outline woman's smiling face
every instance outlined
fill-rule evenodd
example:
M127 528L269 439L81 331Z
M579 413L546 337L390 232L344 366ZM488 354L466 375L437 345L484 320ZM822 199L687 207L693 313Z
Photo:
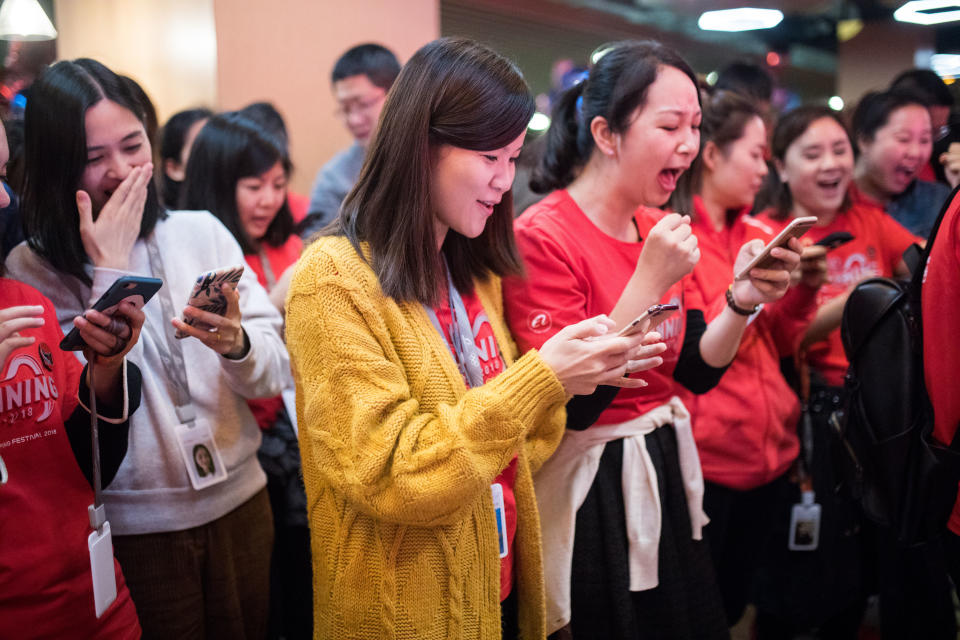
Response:
M817 216L834 214L842 205L852 176L854 161L852 148L848 135L841 125L830 117L822 117L812 122L803 133L793 141L787 149L782 162L777 161L781 179L788 185L794 205L794 215L801 216L813 215Z

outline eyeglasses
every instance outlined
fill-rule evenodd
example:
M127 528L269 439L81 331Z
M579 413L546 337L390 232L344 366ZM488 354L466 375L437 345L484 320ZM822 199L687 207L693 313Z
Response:
M334 115L342 118L347 117L353 113L363 114L363 115L371 113L373 109L385 99L385 91L383 94L364 99L358 98L349 100L339 105L334 111Z

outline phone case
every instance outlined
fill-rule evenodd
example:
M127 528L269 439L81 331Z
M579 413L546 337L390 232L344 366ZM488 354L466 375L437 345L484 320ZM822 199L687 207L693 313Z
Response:
M161 287L163 283L162 279L139 276L120 276L94 304L92 308L111 316L119 303L127 299L139 309L143 307ZM74 351L83 349L86 345L75 326L63 339L60 344L61 349L67 351Z
M235 285L239 282L244 270L243 264L222 268L202 274L197 278L187 303L190 306L219 315L225 315L227 304L226 299L222 292L222 287L228 284ZM190 318L180 317L186 325L209 329L209 325ZM178 329L175 334L176 338L183 338L188 335Z

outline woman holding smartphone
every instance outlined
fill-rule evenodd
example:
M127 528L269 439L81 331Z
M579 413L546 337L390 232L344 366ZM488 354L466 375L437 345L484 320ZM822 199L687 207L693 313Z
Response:
M608 335L612 322L594 317L562 330L538 350L519 355L503 321L499 278L522 268L513 244L511 188L515 165L535 103L515 66L490 49L467 40L441 39L425 45L405 65L386 99L378 130L355 188L345 201L335 231L310 245L295 268L287 305L287 337L296 380L301 447L314 554L315 632L317 638L541 638L545 635L539 525L531 474L552 452L561 435L567 395L592 392L599 383L638 386L623 374L659 365L660 344L644 345L645 334L624 338Z
M804 248L800 281L778 302L764 306L745 331L735 359L716 387L703 395L687 394L683 399L690 411L705 483L704 509L710 520L706 532L728 623L732 627L741 618L749 599L760 550L770 538L772 508L799 450L797 427L801 405L780 370L780 358L793 356L800 338L816 309L816 292L826 278L825 248L812 246ZM721 309L737 249L747 240L758 238L767 244L776 236L773 229L748 215L767 174L767 135L762 112L751 102L736 94L722 91L708 97L704 102L699 155L684 175L670 201L673 210L690 212L701 257L690 278L707 309Z
M72 355L57 348L63 336L52 303L32 287L7 278L0 263L0 385L0 424L4 427L0 458L0 540L0 637L54 637L139 638L140 629L135 608L117 561L104 568L114 574L118 596L98 619L94 614L93 575L86 541L92 530L86 507L94 503L89 398L90 373ZM137 342L145 316L134 305L121 302L113 318L91 309L71 320L87 346L87 357L95 356L93 380L99 419L99 452L103 486L109 485L127 450L129 418L140 404L141 379L139 369L124 357ZM0 124L0 172L5 172L9 153L5 132ZM10 203L7 193L0 183L0 208Z
M146 331L128 357L140 367L144 378L143 408L132 420L130 451L104 498L113 528L115 553L123 565L146 637L262 637L266 630L269 560L273 536L264 474L255 458L261 435L245 398L276 396L288 379L288 360L280 335L281 319L252 274L245 273L236 288L224 287L226 310L223 316L184 305L199 274L244 263L241 248L218 220L205 212L166 212L160 207L152 180L151 151L143 124L144 108L117 75L94 60L61 61L47 69L35 83L26 113L25 179L22 208L28 240L12 252L6 264L11 275L38 288L54 302L62 326L101 294L117 276L128 274L157 276L165 281L156 301L146 307ZM204 444L213 456L216 475L200 478L190 452L195 444ZM181 314L208 327L188 325L175 316ZM185 332L189 339L174 339L174 328Z
M799 344L804 376L809 379L810 444L803 452L811 478L809 486L822 510L817 550L789 552L785 545L772 545L757 587L758 629L761 638L801 633L813 627L839 638L856 636L868 594L879 588L883 637L953 638L956 632L949 586L938 543L907 550L898 547L891 532L861 522L857 506L842 492L837 492L833 458L839 445L832 437L831 415L844 405L844 377L848 367L839 328L845 302L851 289L866 278L904 276L909 273L901 255L917 238L878 207L849 195L855 169L852 141L837 114L826 107L802 106L782 116L774 129L772 148L778 184L775 205L757 218L777 231L796 217L817 216L818 222L805 236L814 243L839 230L851 233L854 239L828 253L827 280L817 294L818 311ZM774 535L786 539L793 505L800 502L800 487L790 486L779 501Z
M750 316L763 304L782 297L798 259L797 247L773 249L774 267L752 270L748 279L733 281L733 270L727 268L724 305L707 326L702 302L688 275L701 256L687 216L648 208L664 205L698 152L701 111L695 76L684 60L660 43L628 41L604 46L587 79L560 97L547 138L547 150L531 183L535 191L554 191L519 217L515 229L528 277L510 279L504 284L508 319L522 349L539 345L561 325L606 312L620 328L658 301L679 304L680 311L657 328L667 344L663 366L642 376L647 387L621 391L605 388L569 404L567 433L556 454L537 475L537 493L543 520L547 563L548 629L580 638L714 638L728 633L707 549L701 539L703 481L687 410L677 396L683 387L701 393L714 386L735 355ZM756 239L739 247L734 264L741 269L764 245Z
M212 116L195 139L184 181L181 204L185 209L211 211L232 234L243 251L247 266L253 270L260 284L269 292L273 291L281 274L300 257L302 240L294 231L294 223L287 197L287 185L291 164L281 141L238 111ZM303 638L312 636L312 601L309 534L297 436L283 397L279 395L271 398L247 400L264 435L258 457L266 473L275 533L271 578L271 637Z

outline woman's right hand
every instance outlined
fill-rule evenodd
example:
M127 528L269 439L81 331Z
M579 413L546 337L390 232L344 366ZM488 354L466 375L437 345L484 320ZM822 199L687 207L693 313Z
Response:
M43 307L39 305L23 305L0 309L0 372L5 368L6 362L11 353L17 349L31 345L36 341L35 337L27 337L19 335L21 330L43 326L44 322L43 313Z
M149 163L139 167L134 167L114 192L94 220L90 196L83 190L76 191L76 201L79 214L79 230L84 249L94 266L122 270L127 268L131 251L139 235L149 182L152 178L153 166Z
M646 382L640 379L623 377L628 373L651 369L663 363L660 355L667 349L658 332L640 333L627 337L621 337L609 334L615 327L613 320L601 315L563 328L543 344L539 350L540 355L559 379L568 395L587 395L593 393L598 385L604 385L633 388L646 386Z
M689 216L671 213L666 215L653 226L644 242L637 264L636 270L657 283L657 290L663 292L693 270L700 257L700 251L697 245L697 237L693 234Z

